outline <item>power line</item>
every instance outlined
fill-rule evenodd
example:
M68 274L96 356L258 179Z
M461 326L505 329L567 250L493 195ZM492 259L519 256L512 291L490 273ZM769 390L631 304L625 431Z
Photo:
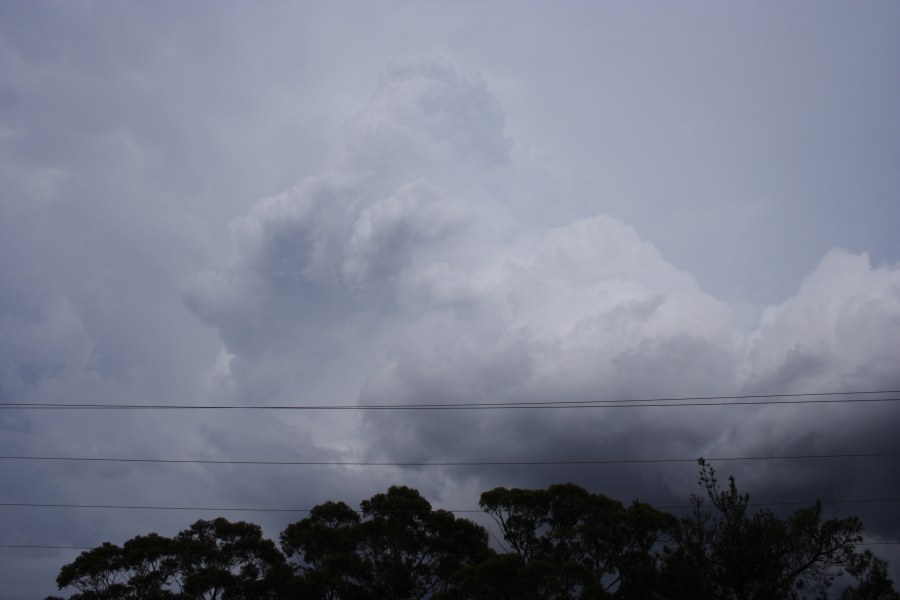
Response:
M262 508L240 507L218 507L184 506L134 505L83 504L61 503L9 503L0 503L0 507L7 508L62 508L116 510L145 510L168 511L227 512L281 513L308 513L313 509L303 508ZM455 511L458 512L482 512L473 510Z
M229 465L304 466L352 466L375 467L443 467L466 466L554 466L577 465L657 464L676 463L697 463L697 458L604 459L592 460L518 460L460 461L401 461L397 462L375 461L305 461L189 459L127 458L101 457L28 456L0 455L0 460L134 463ZM706 457L705 460L719 462L789 460L900 457L900 452L880 452L876 453L846 453L824 454L721 457Z
M900 401L900 397L876 398L872 397L835 399L834 396L846 396L900 394L900 390L865 391L717 396L665 397L647 399L528 401L478 403L425 403L403 404L354 404L332 405L310 404L256 406L252 405L186 404L130 404L108 403L0 403L0 409L35 410L306 410L310 411L401 410L486 410L509 409L583 408L681 407L686 406L734 406L788 404L873 403L895 402ZM773 400L777 398L788 398L788 400Z
M197 511L202 512L242 512L265 513L306 513L313 512L311 508L238 507L171 506L151 505L89 504L61 503L6 502L0 503L0 507L9 508L61 508L84 509L117 510ZM818 503L823 505L852 504L900 503L900 498L866 498L862 499L836 499L821 501L789 501L767 502L750 502L746 505L756 507L806 506ZM383 511L391 513L429 512L433 510L444 510L454 513L483 513L483 509L446 509L434 508L420 511L409 510ZM657 506L649 504L659 510L691 509L694 505L663 505Z
M0 544L0 549L45 549L68 550L90 550L94 549L93 547L75 546L49 545L27 544Z
M51 545L25 544L0 544L0 549L38 549L61 550L77 550L86 551L93 550L97 547L75 546ZM884 541L880 542L859 542L853 544L856 546L887 546L900 545L900 542L889 542Z

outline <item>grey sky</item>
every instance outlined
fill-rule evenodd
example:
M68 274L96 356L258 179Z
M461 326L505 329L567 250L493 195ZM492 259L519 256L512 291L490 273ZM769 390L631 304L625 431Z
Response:
M0 401L227 404L524 401L900 388L900 224L899 7L896 3L488 3L88 2L0 3ZM8 455L306 460L532 460L898 451L892 405L803 407L447 413L331 413L0 412L0 453ZM678 503L695 491L693 466L502 469L426 469L68 464L0 460L0 502L302 507L335 498L355 503L397 482L417 486L439 507L472 508L484 488L572 480L612 496ZM153 531L169 535L208 513L0 508L0 544L95 545ZM721 464L759 499L898 497L892 460ZM0 550L0 596L14 600L52 594L55 574L74 552ZM852 506L879 539L898 540L893 506ZM301 515L229 514L263 524L270 536Z

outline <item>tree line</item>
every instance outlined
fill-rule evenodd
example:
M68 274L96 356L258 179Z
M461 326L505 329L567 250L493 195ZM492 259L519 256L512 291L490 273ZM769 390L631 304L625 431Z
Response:
M57 587L78 590L69 600L159 599L248 600L295 598L318 600L552 600L574 599L769 600L834 597L843 600L900 600L884 561L857 547L862 541L862 524L858 518L823 519L820 502L782 517L767 509L750 512L749 495L739 493L733 477L722 487L712 467L700 459L700 482L705 494L693 496L690 515L680 518L636 500L629 505L570 483L539 489L496 488L481 494L480 506L494 521L500 534L493 549L486 528L444 510L436 509L415 489L397 485L362 502L358 511L343 502L326 502L312 509L308 517L288 526L280 535L280 546L263 536L259 525L222 519L200 520L170 539L153 533L135 537L120 546L108 543L85 552L59 570Z

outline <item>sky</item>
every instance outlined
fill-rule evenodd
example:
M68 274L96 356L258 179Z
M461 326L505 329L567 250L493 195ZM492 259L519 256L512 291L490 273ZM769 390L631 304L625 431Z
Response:
M576 401L900 390L900 77L900 7L897 3L525 2L76 2L0 2L0 402L267 406ZM696 464L398 467L126 463L12 459L22 457L359 462L551 461L897 453L900 406L885 402L738 406L427 411L95 410L0 409L0 544L91 547L155 531L167 536L217 512L7 506L21 503L306 509L329 499L356 504L395 483L417 487L436 507L476 509L479 492L498 486L538 487L568 480L618 499L679 505L698 492ZM760 502L899 498L896 457L713 462ZM79 551L0 548L0 597L15 600L55 594L55 576ZM900 541L895 503L826 504L827 515L859 514L871 541ZM224 516L260 523L272 537L305 514L233 512ZM880 546L883 555L899 564L898 546Z

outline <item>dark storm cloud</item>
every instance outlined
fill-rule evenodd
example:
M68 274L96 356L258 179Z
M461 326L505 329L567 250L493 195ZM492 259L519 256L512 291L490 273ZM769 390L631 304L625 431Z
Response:
M479 120L447 120L446 107L431 94L436 86L452 107L469 103L493 115L495 101L442 59L422 59L387 68L374 99L351 123L384 123L377 135L349 136L350 154L363 157L369 148L391 167L357 174L355 162L343 162L327 181L346 182L340 194L319 194L316 179L282 196L259 202L249 217L237 222L236 253L228 270L203 277L218 278L224 287L205 292L200 279L189 295L200 314L223 299L236 298L240 310L209 319L225 333L236 324L254 323L262 344L277 347L288 357L328 356L360 375L360 402L373 404L568 399L606 399L891 387L897 360L898 268L890 266L872 267L867 257L838 250L829 253L792 298L766 311L757 329L747 336L734 326L729 307L702 291L690 275L665 261L658 251L624 223L606 216L588 218L529 237L510 240L489 231L480 215L479 182L494 177L489 165L441 189L428 181L427 174L466 163L473 149L434 140L483 140L465 129L486 126ZM807 419L809 409L668 409L537 412L419 413L365 413L362 437L351 444L366 457L396 461L477 460L642 456L646 458L774 454L785 453L785 439L793 452L813 453L806 443L829 420L849 433L859 448L876 420L863 410L835 417L840 408L823 410L817 420ZM354 391L320 372L315 387L295 377L305 367L286 360L280 367L236 337L227 347L250 370L261 368L277 390ZM594 485L612 486L607 491L651 495L659 477L632 472L610 480L598 475ZM559 469L534 469L517 473L523 486L545 484L570 473ZM448 478L476 476L487 487L497 475L493 470L457 469L447 472ZM491 118L487 124L489 147L507 138ZM685 488L685 481L666 477L668 495ZM416 160L391 162L392 151L405 158L414 147ZM330 350L334 343L352 348L342 357ZM764 472L755 469L750 482L765 480ZM324 394L323 401L346 401Z
M897 387L900 308L895 221L897 88L892 73L897 12L885 7L811 14L724 12L714 28L705 11L683 4L656 21L637 8L521 10L520 5L395 7L210 4L11 3L0 8L0 392L3 402L315 404L570 400ZM36 455L285 460L546 460L897 451L893 405L836 405L821 407L353 413L2 412L0 442L4 455ZM681 504L695 488L695 465L416 468L180 466L2 461L2 501L307 507L332 498L355 503L397 482L418 486L436 505L471 509L484 488L571 480L617 497ZM898 496L889 460L849 460L718 464L760 500ZM4 542L92 546L152 531L171 535L195 518L214 514L7 508L0 513ZM0 595L14 599L50 594L55 573L72 554L38 550L3 556ZM897 533L887 504L849 506L887 540ZM262 522L271 536L297 515L228 515Z

